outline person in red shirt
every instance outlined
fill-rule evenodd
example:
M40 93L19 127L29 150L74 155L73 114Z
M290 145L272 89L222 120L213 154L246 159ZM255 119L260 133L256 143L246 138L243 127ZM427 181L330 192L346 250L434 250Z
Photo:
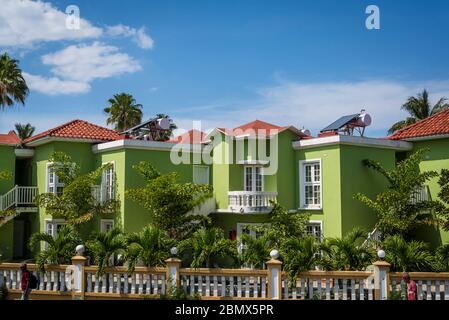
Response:
M403 278L405 282L407 285L407 300L417 300L417 286L414 280L411 279L409 274L406 271L403 275Z
M21 285L22 295L21 300L27 300L30 298L28 298L31 291L30 284L31 274L29 270L27 270L27 266L26 264L22 264L20 268L22 273L21 281Z

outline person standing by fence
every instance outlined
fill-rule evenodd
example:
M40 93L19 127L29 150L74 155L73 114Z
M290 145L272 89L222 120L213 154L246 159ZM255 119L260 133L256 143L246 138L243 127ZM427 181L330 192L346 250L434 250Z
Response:
M22 293L21 300L28 300L30 292L31 292L31 287L30 283L31 279L31 274L29 270L27 270L27 266L26 264L22 264L20 268L22 273L21 282L21 287Z
M406 296L407 300L417 300L417 286L414 280L411 279L409 273L405 272L404 273L402 278L406 286Z

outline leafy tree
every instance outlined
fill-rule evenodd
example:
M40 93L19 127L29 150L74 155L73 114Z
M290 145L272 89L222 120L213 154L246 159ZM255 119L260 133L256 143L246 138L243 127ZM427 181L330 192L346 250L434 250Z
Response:
M15 102L23 105L28 94L29 90L21 70L18 65L20 61L10 58L8 54L4 53L5 54L0 55L0 109L12 106Z
M436 210L441 220L441 226L445 231L449 231L449 169L442 169L440 175L438 182L440 188L440 192L438 194L439 199L437 208Z
M202 227L195 231L190 238L188 238L181 242L179 247L181 252L187 252L191 254L193 259L191 265L194 268L199 268L204 266L209 268L214 260L218 258L229 257L236 258L236 245L230 240L225 238L222 229L215 227L210 228Z
M133 167L144 179L146 183L145 187L130 189L125 192L126 196L139 204L149 211L154 226L167 232L171 238L178 240L186 239L193 231L199 227L201 222L209 221L210 218L200 215L187 214L193 209L202 203L208 198L212 196L212 187L208 185L202 185L190 183L178 183L178 174L173 172L172 173L162 174L158 171L149 162L141 162Z
M176 124L175 123L171 123L169 127L169 130L166 131L161 133L159 137L160 142L161 141L165 141L170 139L174 130L178 128ZM164 114L156 114L156 118L161 118L170 119L170 117L168 115Z
M404 120L398 122L392 125L388 132L390 135L398 130L403 128L420 120L422 120L441 111L443 111L449 108L449 104L445 102L448 100L444 97L440 98L436 104L432 107L430 103L427 90L424 89L417 97L410 96L407 101L401 108L409 113L411 117L408 117Z
M132 272L138 262L142 262L146 267L165 266L165 260L169 258L170 254L169 252L172 245L174 244L166 232L150 224L145 227L141 232L132 234L127 237L127 244L128 244L126 257L128 264L129 271Z
M50 235L46 233L36 233L31 236L29 243L30 248L33 249L36 244L43 242L46 244L45 249L40 251L35 257L39 270L43 272L45 264L71 264L71 259L75 253L75 249L77 245L81 244L82 241L78 233L72 225L64 225L55 236Z
M122 132L141 123L142 117L142 105L137 103L136 102L132 95L125 93L117 94L107 101L111 104L108 107L104 108L104 112L109 115L107 120L107 124L114 124L116 131Z
M412 240L414 241L407 242L404 238L399 235L394 235L386 238L383 244L386 252L386 259L391 265L391 269L397 271L430 271L434 262L433 257L428 248L428 244L423 242Z
M265 262L270 259L270 252L273 248L273 234L264 230L265 229L258 227L260 228L259 233L262 234L258 237L253 237L249 234L242 234L239 240L240 243L244 246L244 250L240 253L240 259L242 263L247 264L255 268L263 268Z
M7 171L0 171L0 182L3 180L12 180L13 176L11 172ZM1 211L0 209L0 223L4 217L10 215L12 215L16 213L15 210L5 210Z
M295 283L298 276L303 272L315 269L315 267L321 264L321 256L320 258L321 246L314 236L308 236L302 239L296 238L291 238L286 241L282 247L281 252L284 261L283 266L290 280L290 283Z
M357 193L354 197L372 209L377 213L379 219L376 226L383 236L398 234L405 236L410 236L411 232L421 225L433 225L438 223L439 219L435 213L438 203L430 200L417 201L416 192L429 180L437 176L437 172L433 171L419 172L419 164L426 150L422 149L416 152L406 159L398 163L395 169L389 171L382 167L379 162L371 160L364 160L364 165L376 171L386 178L389 184L387 189L377 195L375 199L371 199L363 194Z
M363 245L363 241L366 240L366 232L359 228L355 228L341 238L326 238L323 244L324 260L327 261L323 264L332 270L341 270L345 271L356 270L364 270L375 258L375 253L373 249Z
M80 169L78 165L72 161L71 157L62 152L53 152L48 160L53 163L50 167L52 168L59 179L65 185L62 194L50 193L42 193L35 198L38 206L45 208L47 213L57 218L64 218L68 224L79 225L92 219L94 215L111 214L115 214L119 208L119 201L112 199L105 201L99 201L95 195L92 188L96 185L104 170L106 170L112 164L107 164L100 167L94 171L87 174L80 174Z
M33 135L35 131L35 127L33 127L30 123L24 124L16 123L15 126L16 132L19 137L22 141L32 136L34 136Z
M3 180L11 180L12 178L12 173L8 171L0 171L0 181Z
M126 238L124 234L119 227L117 227L105 232L95 232L91 240L87 241L86 246L89 251L93 254L95 264L98 265L98 275L101 276L105 273L105 268L109 266L114 266L115 256L120 254L125 255L126 253L126 246L127 248Z
M298 211L292 212L281 206L280 204L272 202L271 204L273 208L269 215L270 224L268 228L275 245L279 248L284 242L291 238L297 238L299 239L307 237L307 226L309 222L310 214Z

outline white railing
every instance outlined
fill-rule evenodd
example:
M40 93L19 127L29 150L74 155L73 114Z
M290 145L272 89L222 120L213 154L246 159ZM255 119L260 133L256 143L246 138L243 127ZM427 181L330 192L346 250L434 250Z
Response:
M16 186L5 194L0 197L0 212L11 208L16 207L23 205L35 205L34 201L36 196L38 192L38 187L26 187Z
M437 273L415 272L410 272L409 275L412 280L414 280L417 286L417 300L449 300L449 273ZM406 286L402 279L402 273L398 272L390 273L391 284L391 291L400 292L402 297L407 297Z
M263 192L241 191L232 191L228 193L228 207L229 211L234 212L246 213L253 212L266 212L270 211L272 206L270 202L272 201L276 202L277 198L277 192Z
M68 292L71 284L71 271L68 265L47 265L44 272L38 272L36 266L37 265L28 264L28 270L34 273L38 279L38 286L36 290L51 292ZM21 275L20 264L10 263L4 263L0 265L0 286L1 288L4 284L8 290L17 290L21 291Z
M283 273L282 284L282 295L283 299L305 299L328 300L374 300L374 276L372 272L358 271L310 271L302 273L296 280L296 283L290 283L285 273Z
M429 189L428 191L428 186L424 185L423 185L414 192L412 194L410 198L410 202L413 204L414 204L425 201L429 201L430 200Z
M366 245L371 246L375 248L381 243L381 232L376 228L375 228L370 232L368 233L367 238L363 243L364 247Z
M121 267L115 267L107 268L105 273L101 276L98 275L98 266L85 267L86 283L85 292L94 294L140 294L151 295L166 294L166 268L156 268L136 267L134 271L131 275L128 273L127 268Z
M215 297L228 298L236 298L267 299L268 286L267 282L268 274L266 270L224 269L209 269L205 268L193 269L185 268L187 269L180 269L180 283L185 292L191 295L198 295L203 298L211 298Z

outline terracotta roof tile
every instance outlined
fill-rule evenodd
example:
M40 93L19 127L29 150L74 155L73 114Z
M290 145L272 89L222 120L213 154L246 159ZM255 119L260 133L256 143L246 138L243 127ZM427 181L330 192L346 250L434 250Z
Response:
M449 109L444 111L440 112L397 131L392 135L387 138L394 140L399 140L420 137L433 136L438 135L449 134Z
M203 132L198 130L192 129L185 133L167 141L167 142L178 143L195 144L201 144L206 136L206 133Z
M27 143L46 137L72 138L73 139L89 139L103 141L111 141L118 140L123 138L117 131L106 128L81 120L74 120L69 122L55 128L45 131L27 139L23 142Z
M15 131L12 130L7 133L9 134L0 134L0 144L3 145L13 145L11 146L17 145L21 142L20 138L19 138L15 132Z

